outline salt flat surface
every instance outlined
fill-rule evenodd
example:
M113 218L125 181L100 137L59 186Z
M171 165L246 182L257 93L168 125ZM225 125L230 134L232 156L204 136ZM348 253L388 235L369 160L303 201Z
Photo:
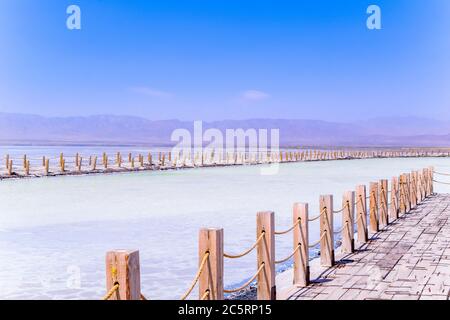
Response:
M106 175L70 176L0 181L0 269L0 299L99 299L105 292L104 258L106 251L119 248L139 249L141 257L142 291L149 299L162 299L179 298L189 285L197 269L197 248L198 230L202 227L223 227L225 231L225 252L238 253L249 247L256 240L255 228L256 212L262 210L275 210L278 231L290 227L293 202L309 202L311 215L317 214L319 194L335 194L335 208L340 208L342 193L357 185L432 165L439 171L450 172L450 158L427 158L417 159L403 158L293 163L281 164L279 174L266 176L260 174L260 166L247 166L193 169L176 171L129 173ZM234 286L252 275L256 269L255 253L246 257L225 262L225 286ZM292 252L292 240L289 235L277 236L277 258L283 258ZM317 221L310 225L310 242L318 238ZM450 186L435 185L435 192L450 192ZM78 270L81 276L80 287L73 280ZM450 181L444 177L435 177L443 181ZM336 217L336 229L341 218Z

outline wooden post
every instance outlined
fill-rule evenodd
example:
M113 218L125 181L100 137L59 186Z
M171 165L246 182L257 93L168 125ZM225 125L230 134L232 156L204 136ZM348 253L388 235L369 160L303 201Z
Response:
M429 187L430 191L430 195L434 194L434 181L433 183L434 177L434 168L435 167L431 166L429 168L429 182L430 186Z
M418 196L419 198L418 193L418 173L417 171L413 171L412 174L412 199L414 207L416 207L419 201Z
M369 202L370 206L369 208L370 230L373 232L377 232L379 231L379 227L378 206L379 201L378 188L378 183L374 182L370 182L369 197Z
M351 191L348 191L343 194L342 208L344 208L342 215L342 253L352 253L354 250L354 224L355 192Z
M95 171L96 169L97 160L97 156L94 156L92 166L92 170Z
M49 174L49 159L45 159L45 166L44 170L46 176L47 175Z
M276 297L275 272L275 254L274 223L274 212L267 211L269 212L257 212L257 239L264 232L264 236L257 246L257 270L263 265L265 265L257 277L257 300L274 300Z
M30 173L30 161L28 160L26 160L25 167L25 174L27 177Z
M390 200L391 198L390 215L392 220L394 220L398 219L399 208L398 189L398 178L396 177L392 177L391 182L391 195Z
M409 195L410 209L414 209L415 207L415 197L414 180L414 176L413 172L409 173L408 174L408 185Z
M425 175L424 170L421 170L420 173L420 186L421 198L421 202L426 198L426 194L425 181Z
M199 237L199 266L206 252L210 253L207 262L199 279L199 298L203 297L207 292L209 293L206 297L207 300L224 300L223 277L224 264L223 233L223 229L218 229L204 228L200 230Z
M386 179L382 179L379 183L379 224L382 226L386 226L389 224L388 205L388 180Z
M106 257L106 286L108 291L116 284L120 285L118 289L111 297L110 300L140 300L141 293L140 284L140 274L139 251L127 250L117 250L113 251L107 252Z
M429 196L429 175L428 170L429 169L425 168L423 170L424 186L425 198Z
M63 166L64 157L63 153L60 153L59 162L60 167L61 171L64 171Z
M405 214L407 210L405 209L407 208L406 203L406 195L405 186L406 184L405 179L406 179L404 174L401 174L399 180L399 211L400 215Z
M333 223L333 195L321 195L320 198L320 247L321 265L323 266L330 267L334 265L334 246Z
M411 204L410 187L410 175L408 174L404 174L405 178L404 180L405 182L405 198L406 212L409 212L411 209Z
M149 151L148 156L148 162L151 167L153 163L152 162L152 155Z
M298 245L300 250L296 250L293 257L294 263L294 285L304 287L308 285L310 280L309 257L309 251L308 218L308 203L295 203L293 207L293 223L299 223L297 227L294 228L293 233L293 242L294 250Z
M360 185L356 187L356 214L357 234L358 238L357 239L359 243L365 243L368 241L367 220L366 189L366 185Z
M76 153L75 160L75 167L79 167L79 153Z
M78 172L81 172L82 168L82 164L83 158L80 156L78 160L78 169L77 167Z
M12 169L13 171L13 160L9 160L8 171L8 175L11 176L13 172Z
M9 162L10 158L8 153L6 156L5 162L7 171L9 169L9 165L10 161Z
M117 161L117 165L120 169L122 162L122 157L120 152L117 152L117 156L116 163Z

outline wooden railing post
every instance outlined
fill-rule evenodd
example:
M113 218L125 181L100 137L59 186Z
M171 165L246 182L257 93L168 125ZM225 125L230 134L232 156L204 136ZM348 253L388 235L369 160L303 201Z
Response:
M415 207L415 200L416 198L415 189L414 172L410 172L409 174L408 172L409 184L409 195L410 205L410 209L414 209Z
M257 246L257 266L258 270L262 265L264 265L257 277L257 300L274 300L276 297L275 272L275 246L274 212L267 211L269 212L257 212L257 239L264 232L264 236Z
M414 202L414 207L416 207L420 201L420 195L418 185L418 171L413 171L412 175L413 179L413 188L414 192L413 196Z
M424 187L424 183L423 170L420 170L418 174L418 186L420 194L420 202L422 202L424 200L425 196Z
M382 226L386 226L389 224L388 205L389 200L388 195L388 181L387 179L383 179L379 181L379 224Z
M430 177L428 168L427 168L423 169L424 184L425 196L426 197L428 197L430 194L429 181L429 177Z
M293 241L294 251L299 245L299 250L296 250L293 257L294 263L294 285L303 287L308 285L310 280L309 257L309 250L308 243L309 245L308 224L308 215L309 215L307 203L295 203L293 209L293 224L298 223L298 226L294 228L293 233Z
M370 226L370 230L373 232L378 232L379 230L379 226L378 205L379 201L378 188L378 183L374 182L370 182L369 197L369 212Z
M200 298L206 295L205 300L223 300L224 298L223 278L224 268L223 230L224 229L206 228L201 228L199 235L199 264L200 264L205 254L209 253L208 259L199 279L199 298Z
M392 177L391 182L391 195L390 200L391 198L391 204L389 212L390 212L391 219L394 220L398 219L399 207L399 202L398 193L399 195L398 178L396 177Z
M110 300L140 300L141 291L140 288L140 274L139 255L139 251L135 250L117 250L113 251L107 252L106 257L106 286L108 291L116 284L120 285L118 289L110 298Z
M404 174L403 174L399 176L399 214L401 215L406 213L406 201L405 182L405 178Z
M360 185L356 187L356 201L355 199L356 207L356 213L357 235L357 239L359 243L366 243L368 240L367 222L366 197L366 185Z
M430 187L429 185L430 194L431 196L434 192L434 186L433 182L434 178L434 168L435 167L431 166L429 168L429 183Z
M410 192L411 194L411 190L410 183L411 185L410 178L410 174L404 174L405 178L405 198L406 212L409 212L411 209L411 197Z
M333 195L321 195L320 198L320 247L321 265L324 266L330 267L334 265L334 245L333 222Z
M45 160L45 164L44 171L45 175L48 175L49 173L49 160L47 157Z
M351 191L346 191L343 196L342 206L344 209L342 213L342 253L352 253L354 250L354 216L355 192Z

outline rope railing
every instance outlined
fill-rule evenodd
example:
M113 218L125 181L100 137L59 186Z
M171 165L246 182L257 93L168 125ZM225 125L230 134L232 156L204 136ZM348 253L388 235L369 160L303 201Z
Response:
M347 224L348 226L348 222L346 222L341 228L335 231L333 231L334 234L338 234L342 232L344 229L348 227Z
M335 265L336 234L341 234L339 247L342 255L354 252L355 241L362 244L372 241L368 238L369 233L379 232L378 223L389 224L391 215L396 220L402 214L409 213L426 198L433 194L433 182L450 183L434 180L430 169L425 169L421 172L417 171L392 178L392 188L389 192L389 181L385 179L370 183L370 194L366 197L366 185L358 185L355 191L346 191L343 196L342 209L333 211L333 195L320 195L320 214L309 219L309 203L295 203L293 207L293 223L287 230L275 231L275 221L274 212L270 211L258 212L256 221L258 233L257 239L250 248L239 254L224 253L223 236L223 228L204 228L200 230L199 242L200 262L195 276L188 289L180 299L184 300L190 296L197 285L199 291L198 300L210 300L225 299L224 295L244 290L256 281L258 299L274 299L276 291L276 265L285 263L291 260L293 264L294 285L304 287L310 283L309 254L320 246L320 266L331 267ZM257 248L257 270L244 284L232 289L224 289L223 281L224 275L224 258L236 259L246 256ZM107 259L107 265L113 264L114 268L107 269L107 287L111 288L105 296L104 300L111 299L116 291L119 300L119 282L111 282L117 278L110 273L117 267L122 267L124 261L135 261L135 259L125 259L120 255L124 253L119 250L114 252L119 258ZM126 299L147 300L140 292L140 288L127 273L140 272L130 264L118 273L125 276L125 283L120 282L120 296L124 287L128 287ZM292 232L294 245L288 256L276 261L276 235L280 235ZM320 218L319 237L315 242L309 242L308 235L309 222ZM336 230L337 225L333 222L333 213L342 212L342 225ZM364 206L366 199L370 199L370 206ZM398 207L404 206L405 211L401 211ZM357 217L354 217L355 204ZM383 208L378 212L375 208ZM138 257L138 252L132 252ZM370 217L370 231L368 227Z
M206 297L207 299L210 295L210 291L208 290L207 289L200 299L201 300L206 300Z
M277 235L281 235L286 234L292 231L295 227L299 225L301 221L300 219L296 219L298 220L288 229L284 231L278 231L280 232L275 231L274 234Z
M349 207L349 204L347 203L339 210L333 211L333 214L336 214L342 212Z
M109 300L112 296L119 288L119 284L117 283L115 283L107 293L103 296L102 300Z
M207 260L209 256L209 252L205 252L197 272L189 288L185 293L180 299L181 300L185 300L190 294L194 288L198 281L200 277Z
M326 232L323 232L323 233L319 239L315 242L307 246L310 248L313 248L320 244L320 243L326 235Z
M260 241L261 241L265 234L264 230L252 246L241 254L236 254L236 255L224 253L224 257L232 259L236 259L245 256L254 250Z
M309 218L308 221L310 222L314 221L318 219L326 212L326 208L322 209L321 213L316 216L312 218Z
M299 243L297 246L289 256L283 259L279 260L275 260L275 264L279 264L283 263L287 261L294 256L295 253L300 249L301 245Z
M244 289L250 285L256 278L263 269L265 265L262 263L255 274L245 283L241 286L237 288L231 289L224 289L224 292L227 293L232 293L240 291Z
M450 173L444 173L436 171L434 171L432 172L439 175L450 176Z
M450 185L450 182L444 182L433 179L432 181L440 184Z

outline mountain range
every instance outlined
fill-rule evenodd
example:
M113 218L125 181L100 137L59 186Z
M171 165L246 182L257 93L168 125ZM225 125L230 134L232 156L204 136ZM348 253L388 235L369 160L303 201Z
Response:
M450 121L411 117L386 117L348 123L328 121L301 119L263 119L227 120L203 122L203 130L210 128L217 128L223 132L227 129L280 129L280 146L425 146L450 146ZM45 145L55 144L128 145L139 145L168 146L173 144L170 139L172 133L175 129L184 128L192 132L193 128L193 121L168 120L151 120L144 118L132 116L112 115L97 115L82 117L48 117L26 114L0 113L0 144L22 144Z

